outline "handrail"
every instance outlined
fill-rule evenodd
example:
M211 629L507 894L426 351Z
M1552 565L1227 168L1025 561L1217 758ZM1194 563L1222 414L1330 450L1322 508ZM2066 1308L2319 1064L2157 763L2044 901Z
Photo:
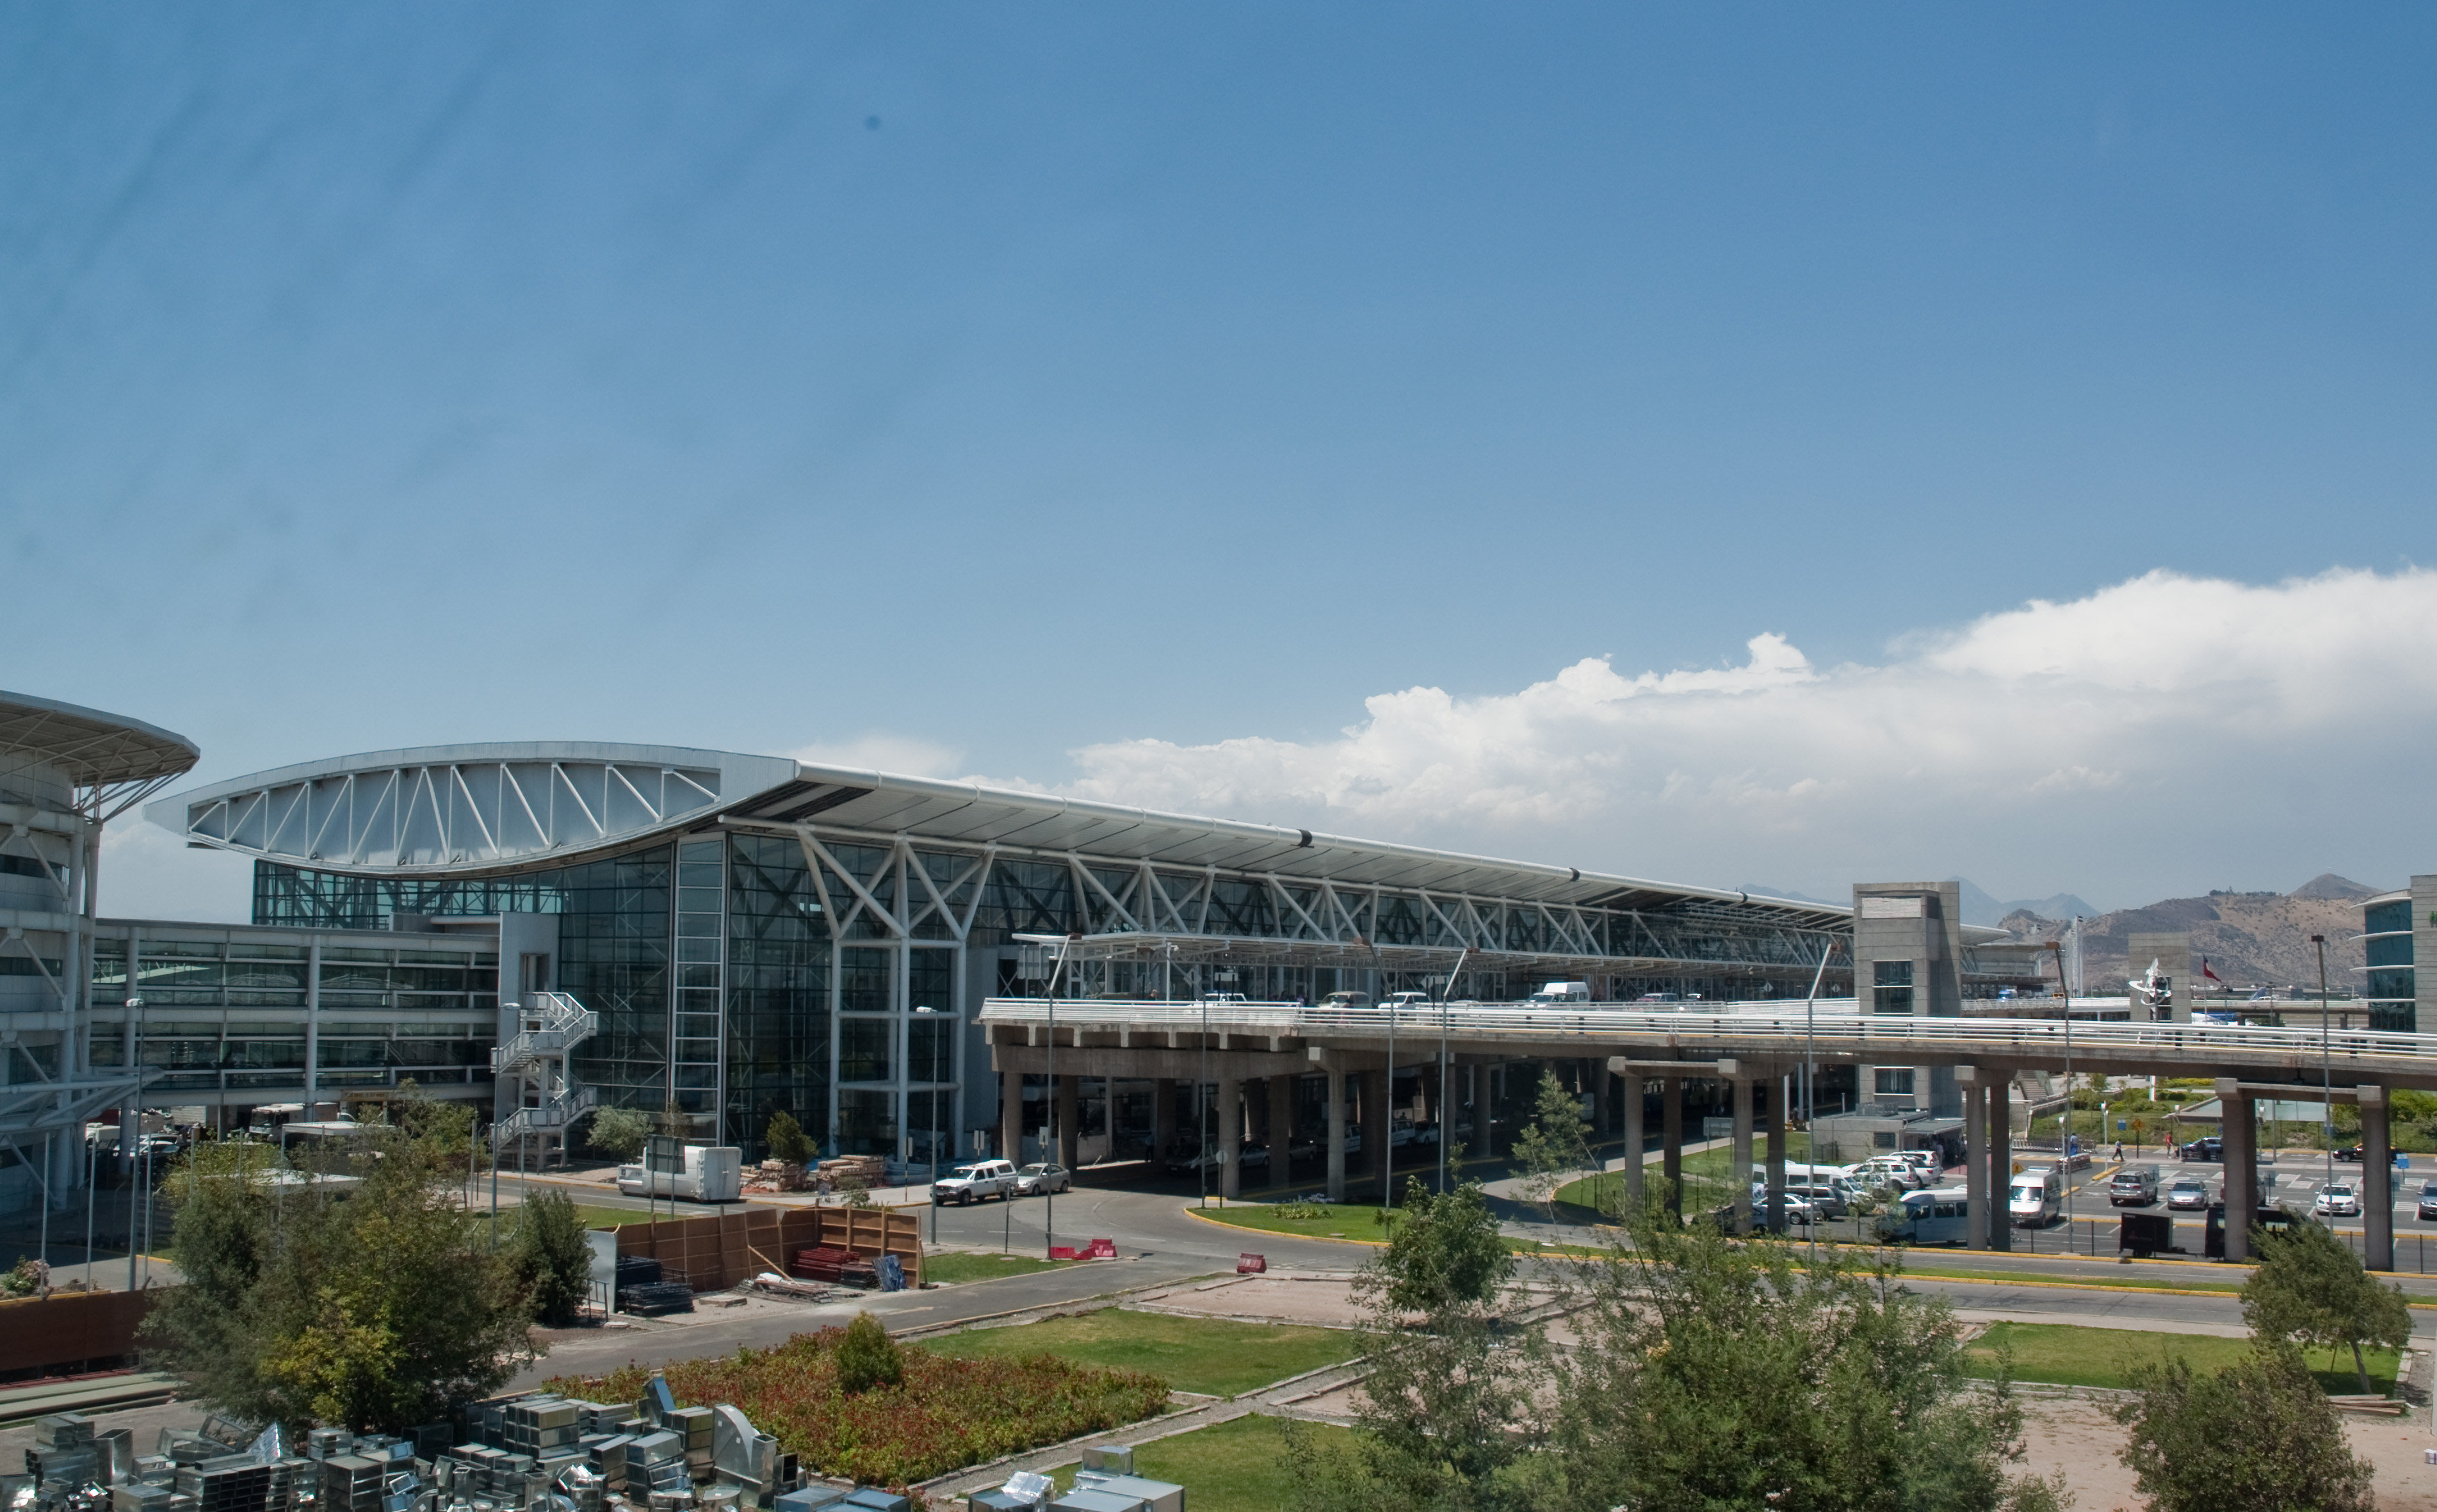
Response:
M1479 1003L1367 1008L1061 999L1055 1006L1061 1028L1143 1027L1256 1034L1273 1036L1329 1034L1434 1037L1442 1029L1467 1037L1629 1039L1798 1040L1808 1033L1837 1040L1969 1050L2004 1049L2060 1052L2066 1044L2067 1022L2053 1018L1999 1018L1859 1014L1850 1003L1811 1016L1774 1003L1767 1011L1715 1012L1649 1011L1628 1005L1568 1010ZM2176 1022L2075 1019L2070 1042L2078 1053L2145 1051L2285 1053L2357 1058L2367 1055L2437 1058L2437 1034L2321 1029ZM1033 1025L1047 1022L1050 1005L1043 999L987 999L979 1020L986 1024Z
M529 1005L518 1012L522 1026L517 1034L492 1051L491 1061L495 1073L512 1073L546 1055L558 1055L598 1033L599 1017L570 995L554 992L535 992L530 995L539 1011Z
M494 1133L498 1138L513 1138L542 1130L561 1128L596 1104L598 1098L598 1088L585 1085L560 1094L540 1106L518 1105L498 1122Z

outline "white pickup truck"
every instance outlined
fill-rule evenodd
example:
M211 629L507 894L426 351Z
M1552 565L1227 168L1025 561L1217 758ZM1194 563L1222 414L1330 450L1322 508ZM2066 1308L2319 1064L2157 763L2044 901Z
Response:
M952 1203L966 1205L993 1196L1010 1201L1018 1192L1018 1171L1011 1162L1002 1159L991 1159L958 1166L932 1183L932 1199L936 1207Z

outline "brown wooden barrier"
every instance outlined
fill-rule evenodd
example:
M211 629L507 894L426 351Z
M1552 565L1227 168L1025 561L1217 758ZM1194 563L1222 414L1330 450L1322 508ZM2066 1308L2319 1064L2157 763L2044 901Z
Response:
M135 1354L134 1335L151 1303L154 1293L112 1291L93 1293L56 1293L48 1296L0 1300L0 1375L46 1370L71 1365L114 1364Z
M669 1279L682 1279L697 1292L723 1291L767 1270L788 1275L797 1251L826 1245L866 1256L898 1255L909 1284L920 1284L921 1273L920 1220L911 1212L872 1208L756 1206L722 1215L623 1225L617 1229L619 1253L657 1259Z

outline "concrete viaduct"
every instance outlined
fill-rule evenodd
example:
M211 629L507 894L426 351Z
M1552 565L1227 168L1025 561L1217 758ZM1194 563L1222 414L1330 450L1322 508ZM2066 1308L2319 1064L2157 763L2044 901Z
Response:
M1622 1079L1626 1148L1644 1147L1642 1089L1650 1080L1663 1083L1662 1168L1673 1183L1681 1172L1680 1082L1711 1078L1732 1087L1734 1169L1749 1168L1756 1134L1763 1143L1770 1219L1784 1187L1785 1129L1775 1100L1760 1114L1756 1088L1802 1066L1889 1062L1954 1069L1967 1138L1970 1228L1975 1247L2010 1247L2004 1196L2012 1158L2006 1086L2018 1069L2095 1074L2213 1079L2223 1103L2227 1212L2257 1210L2255 1098L2309 1098L2325 1088L2360 1107L2368 1265L2391 1270L2393 1244L2387 1093L2397 1088L2437 1089L2437 1034L2204 1024L1858 1014L1849 999L1810 1013L1783 1002L1689 1012L1463 1003L1405 1009L1309 1007L1289 1004L991 998L979 1016L1002 1076L1055 1075L1059 1128L1073 1130L1076 1078L1114 1077L1217 1084L1219 1107L1236 1108L1247 1082L1327 1070L1327 1191L1341 1200L1345 1189L1346 1077L1437 1064L1443 1044L1453 1074L1480 1076L1490 1064L1594 1058ZM1237 1192L1241 1119L1218 1119L1221 1192ZM1363 1145L1376 1151L1389 1139L1387 1099L1371 1097ZM2228 1223L2227 1258L2248 1255L2248 1224ZM1747 1230L1753 1221L1748 1190L1738 1183L1735 1224ZM1002 1098L1012 1150L1020 1099ZM1628 1196L1640 1197L1641 1165L1627 1164ZM1488 1120L1476 1120L1476 1150L1487 1155Z

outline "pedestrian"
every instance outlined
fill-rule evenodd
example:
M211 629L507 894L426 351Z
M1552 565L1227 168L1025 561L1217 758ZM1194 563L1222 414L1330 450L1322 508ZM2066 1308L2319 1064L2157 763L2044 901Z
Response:
M2116 1163L2121 1164L2125 1158L2123 1146L2120 1140L2114 1146L2114 1159Z

